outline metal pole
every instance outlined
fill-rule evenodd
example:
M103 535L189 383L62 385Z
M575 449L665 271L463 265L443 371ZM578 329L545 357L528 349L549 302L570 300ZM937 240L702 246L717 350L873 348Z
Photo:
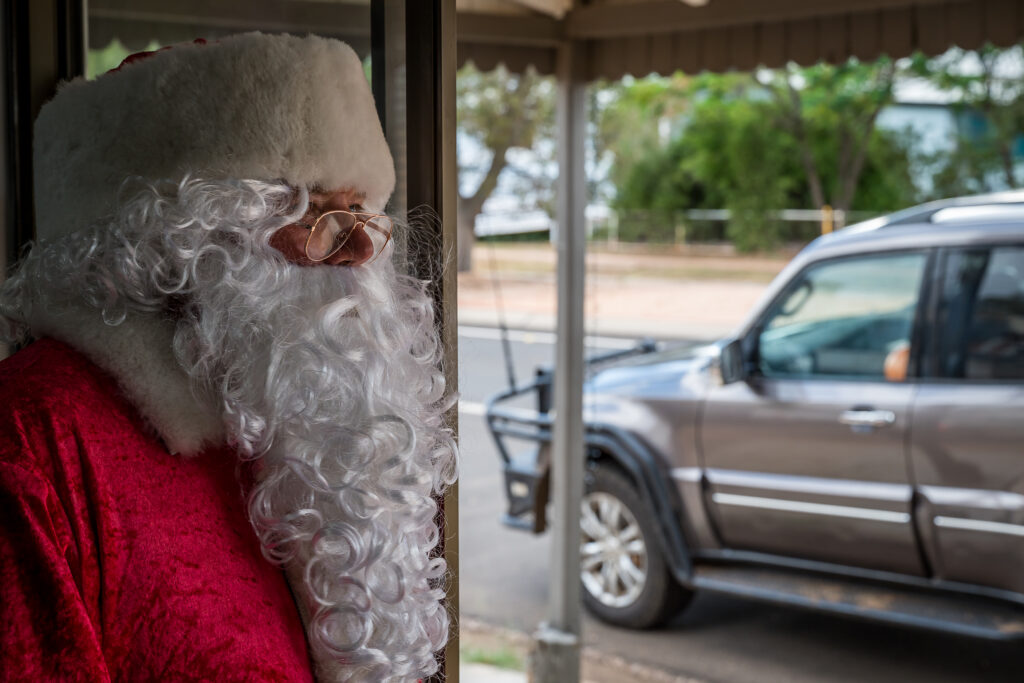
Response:
M580 586L580 514L583 489L584 456L582 410L583 357L583 318L586 193L584 163L586 120L585 82L582 72L582 45L569 41L560 46L558 56L558 100L559 162L557 256L557 335L554 385L556 418L553 435L552 481L553 500L552 558L548 618L535 633L531 672L534 683L571 683L580 679L580 643L581 621Z
M821 234L828 234L833 232L833 223L834 213L832 207L826 203L821 209Z

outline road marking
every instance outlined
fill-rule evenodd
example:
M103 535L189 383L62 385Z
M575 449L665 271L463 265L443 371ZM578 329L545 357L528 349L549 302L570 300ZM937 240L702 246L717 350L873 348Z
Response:
M550 332L519 330L508 330L508 338L512 341L530 344L554 344L557 339L557 334ZM637 340L612 337L596 336L586 336L584 342L586 346L616 349L628 349L636 346ZM493 328L469 326L459 326L458 331L459 336L477 339L496 340L501 340L501 331L497 328Z
M472 416L483 416L486 410L486 406L484 403L459 400L458 407L459 413Z

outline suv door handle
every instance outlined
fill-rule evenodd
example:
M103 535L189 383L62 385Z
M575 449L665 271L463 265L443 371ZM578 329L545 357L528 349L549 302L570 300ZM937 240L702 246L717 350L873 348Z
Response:
M844 411L839 417L839 423L853 427L868 428L885 427L890 426L895 423L896 417L894 411L884 410L875 410L856 409Z

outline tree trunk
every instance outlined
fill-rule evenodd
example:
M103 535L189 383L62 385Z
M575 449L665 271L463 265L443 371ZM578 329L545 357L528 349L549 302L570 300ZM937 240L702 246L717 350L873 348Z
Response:
M821 209L825 204L824 190L809 143L806 139L800 139L799 144L801 148L801 159L808 179L809 189L812 201L816 208Z
M800 149L801 162L807 177L811 198L816 208L821 209L825 204L824 190L810 143L804 124L802 106L799 94L787 77L787 86L789 98L789 118L791 127Z
M848 134L852 144L857 146L853 158L847 166L839 169L839 192L833 208L845 212L850 209L865 162L877 119L882 107L878 106L865 121L860 135L859 144L856 142L853 134Z
M879 115L882 109L891 97L895 68L894 64L890 63L881 70L878 76L878 82L885 87L887 97L877 103L874 109L864 119L858 132L852 125L850 130L843 130L843 151L841 157L838 179L838 191L833 208L845 212L850 210L863 169Z
M469 197L459 197L458 205L457 232L458 241L457 250L457 272L469 272L472 268L472 248L475 242L474 226L476 217L482 210L483 205L493 192L496 187L499 176L507 164L506 154L510 146L506 145L494 150L491 162L488 171L473 195Z

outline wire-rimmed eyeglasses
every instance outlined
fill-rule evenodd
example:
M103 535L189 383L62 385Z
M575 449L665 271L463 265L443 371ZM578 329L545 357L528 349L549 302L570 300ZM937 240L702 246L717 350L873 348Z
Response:
M303 222L298 223L310 231L305 243L305 254L312 262L321 262L327 260L344 247L356 230L363 229L373 245L373 255L367 262L376 259L390 241L393 225L391 219L384 215L360 211L330 210L319 215L311 224Z

